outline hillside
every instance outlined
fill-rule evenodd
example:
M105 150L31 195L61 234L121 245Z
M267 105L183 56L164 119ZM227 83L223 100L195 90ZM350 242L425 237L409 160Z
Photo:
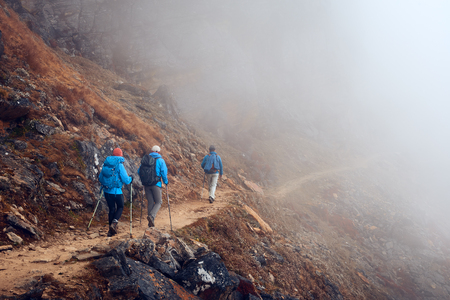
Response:
M418 182L410 162L396 154L382 153L348 144L339 148L322 144L295 129L271 132L244 130L231 139L207 132L188 121L178 109L169 87L163 84L151 91L81 56L68 54L56 45L49 47L4 2L0 0L0 135L1 139L0 208L0 254L2 281L0 288L2 299L28 299L32 290L41 289L40 299L108 299L127 298L126 291L111 294L111 279L105 279L93 265L102 255L82 259L79 255L116 247L121 242L130 242L129 226L130 204L125 205L118 236L107 239L107 209L104 198L90 230L86 230L100 191L97 175L104 160L117 145L123 148L127 171L136 178L141 157L155 144L159 144L169 170L169 189L157 218L155 231L146 229L145 212L141 223L142 184L137 180L133 184L133 193L124 187L125 199L133 199L133 238L163 236L168 240L178 237L195 250L202 248L218 253L230 274L247 281L250 292L239 291L244 299L445 299L450 297L449 237L442 222L424 214L416 205L425 197L417 187ZM225 175L218 188L218 200L211 204L206 199L206 188L202 192L203 172L199 165L210 144L215 145L224 162ZM193 296L187 289L177 295ZM167 251L155 241L158 251Z

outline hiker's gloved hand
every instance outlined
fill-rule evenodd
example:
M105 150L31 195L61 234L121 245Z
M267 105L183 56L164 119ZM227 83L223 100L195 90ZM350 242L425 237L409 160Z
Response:
M133 181L133 175L130 175L131 179L130 185Z

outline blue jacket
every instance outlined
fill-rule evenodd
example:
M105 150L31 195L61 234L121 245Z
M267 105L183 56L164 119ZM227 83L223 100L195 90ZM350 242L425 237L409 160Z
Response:
M219 170L213 174L217 174L219 171L221 176L222 174L223 176L223 167L221 158L216 152L212 151L211 150L210 154L216 154L218 158L219 162ZM205 167L207 159L209 156L209 154L205 156L202 161L201 166L203 168Z
M109 164L115 165L119 162L118 168L120 181L124 184L130 184L132 179L128 175L124 167L123 163L125 160L123 157L119 156L109 156L105 159L105 163L107 160ZM107 189L109 188L104 188L104 192L110 194L123 194L122 192L122 188L113 188Z
M161 177L165 185L168 185L168 177L167 179L168 170L164 160L160 154L156 152L151 152L149 155L157 159L156 162L156 175L159 177ZM162 184L160 180L156 185L157 186L162 187ZM140 167L139 167L138 172L139 174L139 171Z

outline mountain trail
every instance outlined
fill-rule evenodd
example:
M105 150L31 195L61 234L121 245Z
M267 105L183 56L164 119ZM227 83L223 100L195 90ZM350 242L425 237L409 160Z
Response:
M70 285L72 279L76 276L81 276L90 261L73 259L76 254L88 253L93 248L100 247L119 240L127 240L130 236L130 220L128 211L123 213L119 225L119 233L112 237L107 237L108 226L102 225L94 218L90 229L82 228L73 229L66 232L58 232L47 240L15 250L0 253L0 273L3 279L0 284L0 295L19 295L25 293L36 281L35 277L39 277L46 274L50 274L60 282ZM208 200L208 191L204 188L203 199L189 200L178 202L170 203L171 218L170 218L165 191L163 193L163 206L156 215L155 226L160 231L167 232L171 230L170 219L172 223L172 229L177 230L194 222L199 219L216 214L222 209L228 205L232 190L220 187L216 192L216 200L211 204ZM132 234L134 238L141 238L147 228L147 209L145 204L142 213L142 221L140 217L140 202L133 200ZM103 214L100 221L105 224L107 216Z
M125 240L130 238L130 221L128 212L124 212L119 223L119 233L115 236L110 238L106 236L108 231L108 226L99 224L95 218L88 232L85 228L79 228L63 232L57 232L53 238L16 250L0 253L0 274L4 275L0 287L1 293L5 295L19 295L25 292L36 281L35 277L50 274L59 281L70 285L73 276L80 276L89 263L89 260L81 260L73 259L74 254L87 253L93 248L109 244L118 240ZM229 205L229 201L235 191L221 186L216 192L216 201L211 204L208 200L208 190L203 189L203 199L191 199L183 201L170 202L170 217L168 208L166 194L163 190L163 206L158 213L155 222L155 227L164 232L170 232L172 223L172 229L176 230L191 224L199 219L216 214L222 209ZM358 160L346 166L316 172L290 180L271 191L267 191L266 196L274 196L282 199L300 187L304 184L329 175L359 168L365 168L374 158ZM145 204L141 215L140 202L135 199L133 206L132 234L134 238L141 238L147 228L147 213ZM101 222L105 224L107 215L103 214Z
M368 168L369 164L373 162L377 156L373 156L371 157L358 159L352 162L345 166L341 167L337 167L315 172L309 174L304 176L297 177L287 181L268 192L265 194L268 196L280 199L284 198L299 188L303 185L307 183L333 174L337 174L348 171L363 168Z

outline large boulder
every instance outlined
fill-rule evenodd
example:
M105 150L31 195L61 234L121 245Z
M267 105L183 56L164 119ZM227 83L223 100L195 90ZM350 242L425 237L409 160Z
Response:
M233 277L231 277L220 257L217 253L211 252L202 257L198 258L189 264L175 276L174 280L184 287L203 299L216 300L222 300L226 299L235 291L239 284L239 280Z
M16 119L27 115L30 111L32 107L32 104L29 99L25 98L21 98L17 100L0 100L0 120L8 121Z
M164 299L172 299L176 300L187 299L200 299L190 293L173 281L169 279L153 268L140 261L134 260L125 256L124 252L118 247L114 250L112 256L105 257L94 262L94 266L99 270L100 274L108 279L109 283L108 292L112 298L119 297L123 299L161 299L161 295L164 295Z

